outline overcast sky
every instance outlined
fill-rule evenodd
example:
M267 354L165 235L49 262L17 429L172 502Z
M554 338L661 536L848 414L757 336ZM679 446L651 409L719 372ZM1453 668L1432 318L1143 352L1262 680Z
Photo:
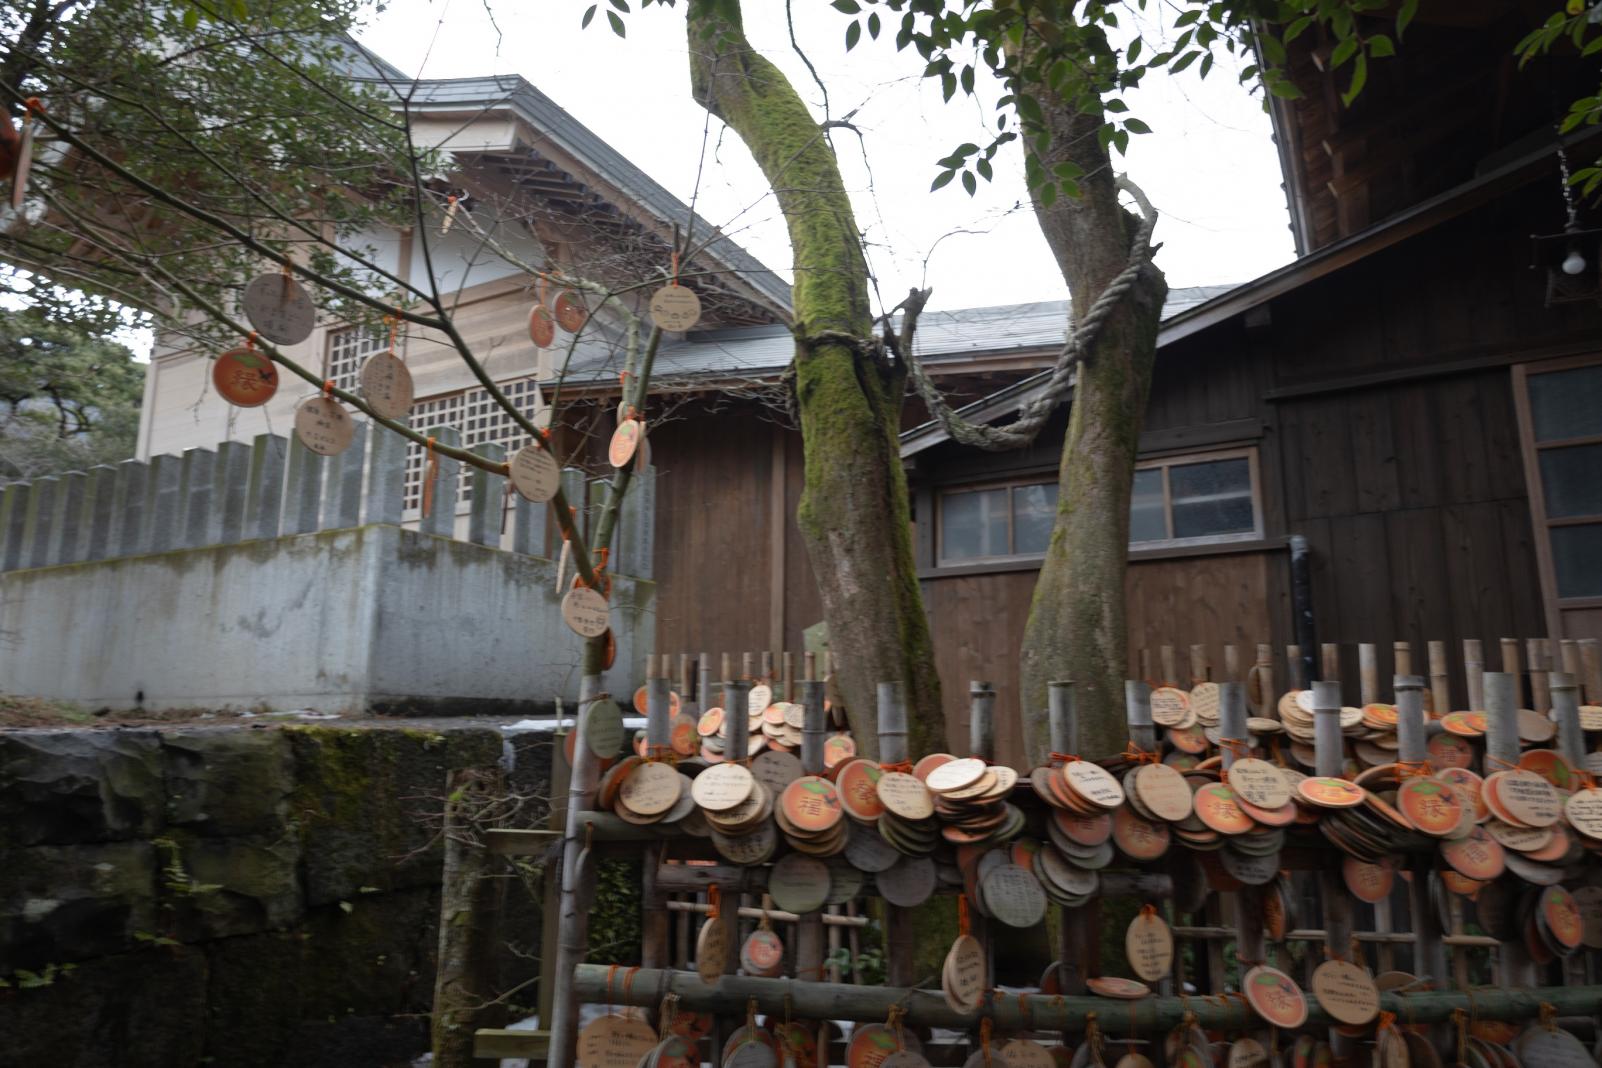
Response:
M724 133L689 96L683 9L637 11L628 18L628 39L617 39L599 15L587 30L578 25L589 0L393 0L360 36L364 44L411 76L446 78L517 72L679 197L689 202L701 171L697 209L768 265L789 278L790 254L784 228L756 165L732 132ZM995 120L988 99L942 102L937 84L917 77L921 64L913 50L896 54L889 33L846 54L842 41L848 20L820 0L794 0L797 38L827 87L832 117L851 112L864 137L836 130L835 143L886 304L894 305L912 285L933 285L931 307L944 309L1063 298L1067 290L1024 199L1021 155L999 158L994 182L970 199L956 183L930 194L936 160L966 140L983 144ZM1160 210L1158 262L1173 286L1242 283L1290 260L1293 252L1271 128L1258 100L1239 87L1228 57L1222 57L1210 78L1154 78L1128 101L1155 131L1133 139L1124 168ZM821 110L821 95L789 43L781 0L746 0L747 34Z

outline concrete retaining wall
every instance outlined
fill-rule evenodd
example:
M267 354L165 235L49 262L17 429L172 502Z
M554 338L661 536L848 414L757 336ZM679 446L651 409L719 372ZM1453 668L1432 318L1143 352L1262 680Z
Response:
M426 1049L435 957L441 853L433 837L448 768L500 761L508 751L498 730L436 724L398 726L0 732L0 1066L67 1068L280 1068L370 1068L406 1064ZM551 751L548 734L515 739L513 781L519 793L545 795ZM501 929L522 953L538 953L540 916L514 879ZM511 954L503 989L537 971L537 961Z
M326 712L522 713L548 709L556 697L576 700L582 641L561 621L553 561L383 524L0 573L0 691L69 701L91 708L313 709ZM618 647L613 687L631 693L653 631L654 583L618 575L614 584L612 624Z

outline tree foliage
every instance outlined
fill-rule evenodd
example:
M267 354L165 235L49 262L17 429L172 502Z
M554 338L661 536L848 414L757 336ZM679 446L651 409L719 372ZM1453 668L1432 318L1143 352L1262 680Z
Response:
M51 320L36 307L0 316L0 479L29 478L123 460L133 455L142 395L144 370L127 347L109 339L88 337L77 327Z

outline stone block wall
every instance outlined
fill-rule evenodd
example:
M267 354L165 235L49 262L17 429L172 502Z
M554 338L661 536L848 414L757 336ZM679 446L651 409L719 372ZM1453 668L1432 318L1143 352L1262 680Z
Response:
M441 851L434 835L448 769L510 761L518 791L543 797L550 756L549 736L522 735L513 746L491 727L409 721L404 724L0 732L0 981L0 1068L92 1068L406 1065L427 1047L436 940ZM538 947L538 913L527 901L510 912L508 938Z

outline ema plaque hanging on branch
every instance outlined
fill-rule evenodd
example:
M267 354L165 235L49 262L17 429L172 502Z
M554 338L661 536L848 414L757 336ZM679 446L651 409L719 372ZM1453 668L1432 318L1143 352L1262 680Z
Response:
M249 321L261 336L278 345L294 345L308 339L315 325L316 309L307 291L291 275L287 266L282 272L259 275L246 286L242 299L242 306Z
M409 413L414 399L414 383L406 364L395 354L396 321L393 317L385 316L389 332L389 343L386 351L373 354L364 362L359 375L363 396L374 413L383 418L394 420L404 419Z
M212 368L213 385L224 400L235 407L252 408L262 406L276 394L279 381L277 372L270 358L254 348L253 341L247 341L247 345L226 351L217 357Z
M326 456L337 455L350 447L354 436L354 423L340 402L332 396L332 382L325 384L324 392L302 402L296 410L294 424L296 436L306 448L315 453Z

